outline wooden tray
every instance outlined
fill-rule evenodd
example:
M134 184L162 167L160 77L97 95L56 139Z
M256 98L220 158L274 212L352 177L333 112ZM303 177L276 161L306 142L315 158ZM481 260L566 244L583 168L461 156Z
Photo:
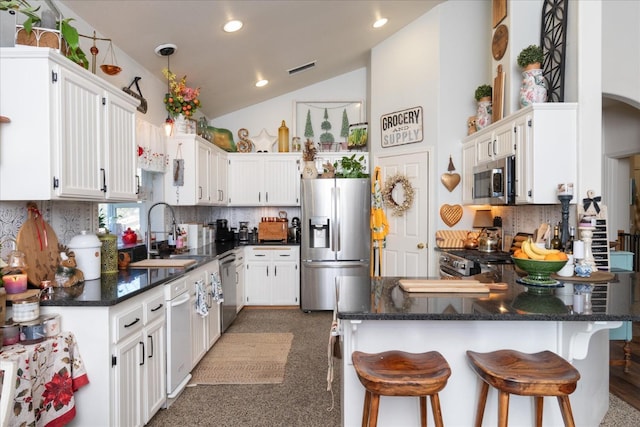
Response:
M605 283L610 281L615 278L615 274L610 272L604 271L596 271L592 272L590 277L582 277L576 276L566 277L560 276L554 273L551 274L550 277L555 280L566 282L576 282L599 283Z
M28 298L39 294L42 291L39 289L27 289L26 291L19 293L15 294L11 294L7 293L5 298L9 301L14 301Z
M486 293L490 292L489 287L485 284L475 280L449 280L443 279L439 280L401 279L399 282L401 288L407 292L436 293Z
M134 262L129 264L129 268L184 268L191 265L196 263L196 260L190 259L147 259L140 261Z

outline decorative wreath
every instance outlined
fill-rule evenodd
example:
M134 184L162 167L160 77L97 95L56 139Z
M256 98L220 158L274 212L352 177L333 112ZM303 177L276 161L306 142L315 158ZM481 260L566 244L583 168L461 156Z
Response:
M394 216L403 216L404 212L412 207L414 196L414 190L406 176L400 174L396 174L386 179L383 194L383 199L386 206L391 209ZM401 184L404 191L404 201L399 205L393 198L392 193L397 184Z

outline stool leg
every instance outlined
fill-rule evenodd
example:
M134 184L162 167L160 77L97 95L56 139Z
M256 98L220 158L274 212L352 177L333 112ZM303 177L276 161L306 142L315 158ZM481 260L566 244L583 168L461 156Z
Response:
M365 397L363 409L362 427L367 427L368 425L370 409L371 395L371 393L367 390L365 390Z
M420 412L421 426L423 427L427 427L426 402L426 397L424 396L419 396L420 406Z
M489 386L486 382L482 382L482 385L478 402L477 407L475 425L475 427L481 427L487 398Z
M534 397L535 403L535 423L536 427L542 427L543 402L543 397L541 396L536 396Z
M435 426L436 427L443 427L442 413L438 393L430 395L430 398ZM426 418L424 426L426 427ZM426 401L425 404L426 406Z
M560 407L565 427L575 427L575 423L573 418L572 411L570 403L568 396L557 396Z
M498 405L498 427L507 427L508 423L508 415L509 397L510 397L509 393L504 392L499 390Z
M371 393L371 400L369 418L369 427L376 427L377 425L377 421L379 405L380 396L377 394Z

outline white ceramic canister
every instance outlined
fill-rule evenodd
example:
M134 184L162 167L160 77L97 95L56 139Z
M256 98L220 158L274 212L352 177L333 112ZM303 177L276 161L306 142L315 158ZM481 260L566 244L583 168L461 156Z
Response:
M74 236L68 244L68 248L74 252L78 268L83 272L85 280L91 280L100 278L101 272L101 251L102 245L96 234L89 234L87 231L83 230L80 235Z

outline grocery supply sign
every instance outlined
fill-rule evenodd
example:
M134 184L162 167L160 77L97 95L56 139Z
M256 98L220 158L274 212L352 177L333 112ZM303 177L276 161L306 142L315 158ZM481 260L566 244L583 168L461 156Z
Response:
M382 147L386 148L406 144L419 142L423 140L423 111L422 107L416 107L404 110L384 115L381 118L381 127Z

